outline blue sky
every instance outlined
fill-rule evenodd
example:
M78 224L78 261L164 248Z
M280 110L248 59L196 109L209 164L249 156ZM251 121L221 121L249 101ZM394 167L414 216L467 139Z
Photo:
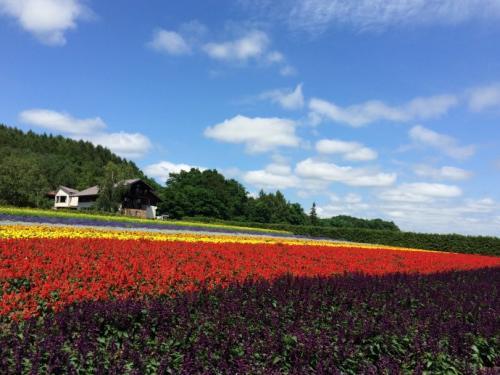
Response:
M0 111L0 122L23 129L59 134L104 145L123 156L132 159L151 176L163 183L170 172L189 167L214 168L242 182L253 195L260 190L283 190L289 200L301 202L307 211L314 200L322 217L343 214L369 218L380 217L392 220L406 230L500 235L500 4L500 0L374 0L370 1L322 0L159 1L33 0L0 0Z

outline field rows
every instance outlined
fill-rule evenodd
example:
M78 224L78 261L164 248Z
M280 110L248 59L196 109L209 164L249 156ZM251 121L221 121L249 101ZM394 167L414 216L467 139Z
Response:
M449 367L461 372L499 366L498 346L500 309L497 289L500 265L498 257L286 238L195 234L179 234L70 227L8 225L0 227L0 320L6 328L0 335L0 363L12 373L44 373L72 371L115 373L360 373L377 373L379 369L388 369L389 373L438 372Z

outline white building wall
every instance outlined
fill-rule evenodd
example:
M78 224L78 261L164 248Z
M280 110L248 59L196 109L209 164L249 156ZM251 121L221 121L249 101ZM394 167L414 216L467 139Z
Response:
M146 206L146 216L147 218L152 219L156 218L156 214L157 206Z
M73 197L71 196L63 190L59 189L56 194L54 202L54 208L76 208L78 205L78 197ZM64 202L61 201L64 200Z

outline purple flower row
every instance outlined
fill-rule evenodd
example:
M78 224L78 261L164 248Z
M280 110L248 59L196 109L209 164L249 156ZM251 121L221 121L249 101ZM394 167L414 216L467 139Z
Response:
M225 289L205 290L172 298L165 297L140 301L135 300L90 302L74 305L59 313L47 313L41 317L22 322L4 322L0 335L0 367L4 373L60 373L145 374L149 373L176 374L327 374L471 373L493 374L500 365L500 301L499 297L500 273L499 268L462 272L452 272L428 276L399 274L381 277L350 275L325 278L302 278L287 276L273 282L259 281L233 285Z

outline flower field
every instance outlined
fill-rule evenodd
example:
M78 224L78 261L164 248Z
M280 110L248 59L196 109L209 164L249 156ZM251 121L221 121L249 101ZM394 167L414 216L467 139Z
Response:
M3 328L0 334L0 366L10 373L207 373L298 373L413 373L494 371L499 366L500 308L499 304L500 258L486 256L265 236L145 232L134 230L109 230L75 227L0 225L0 321Z

